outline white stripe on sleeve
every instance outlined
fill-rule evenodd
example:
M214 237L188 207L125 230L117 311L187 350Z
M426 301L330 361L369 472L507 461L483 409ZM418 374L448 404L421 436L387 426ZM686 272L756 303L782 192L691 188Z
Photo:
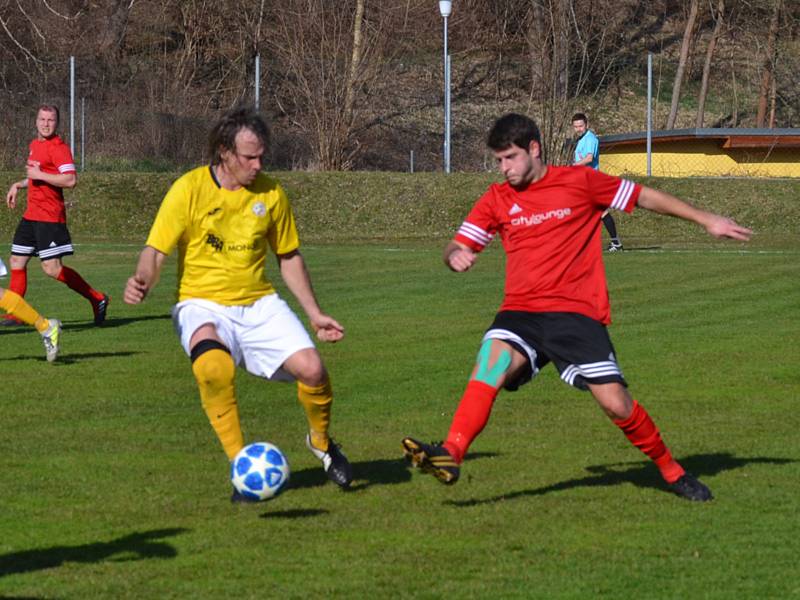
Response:
M493 236L479 227L465 220L460 227L458 233L463 236L468 238L473 241L482 246L486 246L493 238Z
M617 210L625 210L634 190L634 183L628 180L622 179L610 207Z

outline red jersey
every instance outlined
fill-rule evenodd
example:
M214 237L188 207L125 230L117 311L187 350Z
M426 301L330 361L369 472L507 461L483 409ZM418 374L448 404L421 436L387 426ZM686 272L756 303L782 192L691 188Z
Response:
M500 235L507 256L504 301L499 309L533 312L573 312L582 314L606 324L610 323L610 308L602 255L601 232L601 214L608 208L632 212L642 187L630 181L611 176L587 167L548 167L545 176L522 190L516 190L507 183L491 185L487 191L476 203L456 234L455 240L478 252L484 249L496 234Z
M66 214L62 188L57 187L40 180L28 179L27 206L23 218L34 221L66 223ZM70 149L56 134L44 140L35 139L31 142L28 160L40 162L40 168L44 173L57 174L76 172L73 158Z

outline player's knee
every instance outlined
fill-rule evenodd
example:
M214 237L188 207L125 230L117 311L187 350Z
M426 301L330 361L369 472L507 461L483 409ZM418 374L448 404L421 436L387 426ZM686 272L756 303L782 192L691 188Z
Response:
M29 260L29 257L25 256L12 255L9 261L9 265L13 271L14 270L25 269Z
M215 340L202 340L191 349L192 371L201 389L201 395L205 391L212 394L217 390L233 385L235 374L235 367L234 362L227 347Z
M46 275L54 279L58 277L62 269L60 262L55 263L50 261L44 261L41 263L43 271Z
M328 380L328 375L321 358L318 352L314 349L305 349L294 354L284 363L283 367L288 372L298 381L308 386L315 387L323 384Z
M296 375L296 379L300 382L311 387L316 387L325 384L328 380L328 375L326 370L320 361L314 365L309 365L303 369Z
M484 383L493 387L500 387L505 380L505 376L512 364L512 355L506 344L498 344L496 340L487 339L483 342L479 350L474 371L473 370L472 379Z

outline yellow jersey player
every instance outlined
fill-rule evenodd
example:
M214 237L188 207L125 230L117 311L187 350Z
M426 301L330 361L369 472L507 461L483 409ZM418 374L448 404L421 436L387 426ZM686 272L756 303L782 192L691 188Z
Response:
M123 299L130 304L139 304L157 282L165 257L178 248L178 302L173 310L173 322L184 350L190 358L204 409L230 461L244 446L234 385L235 365L240 365L252 374L270 380L297 381L298 398L305 411L309 427L306 444L323 465L328 478L344 489L352 482L352 469L345 455L328 435L332 401L332 388L326 368L305 327L265 277L265 261L269 250L277 256L281 277L306 314L320 341L337 342L344 337L344 327L320 309L301 253L294 217L286 194L277 181L261 172L263 157L269 142L269 129L257 111L240 107L226 113L209 133L210 164L187 172L174 183L162 202L133 276L127 282ZM238 502L247 500L234 490L231 501Z

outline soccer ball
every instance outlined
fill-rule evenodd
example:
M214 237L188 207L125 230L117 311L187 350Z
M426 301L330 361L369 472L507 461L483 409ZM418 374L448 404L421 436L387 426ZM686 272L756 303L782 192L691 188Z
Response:
M266 500L272 498L282 491L290 476L290 469L287 459L278 447L268 442L259 442L245 446L236 456L231 465L231 481L236 490L244 496L256 500Z

